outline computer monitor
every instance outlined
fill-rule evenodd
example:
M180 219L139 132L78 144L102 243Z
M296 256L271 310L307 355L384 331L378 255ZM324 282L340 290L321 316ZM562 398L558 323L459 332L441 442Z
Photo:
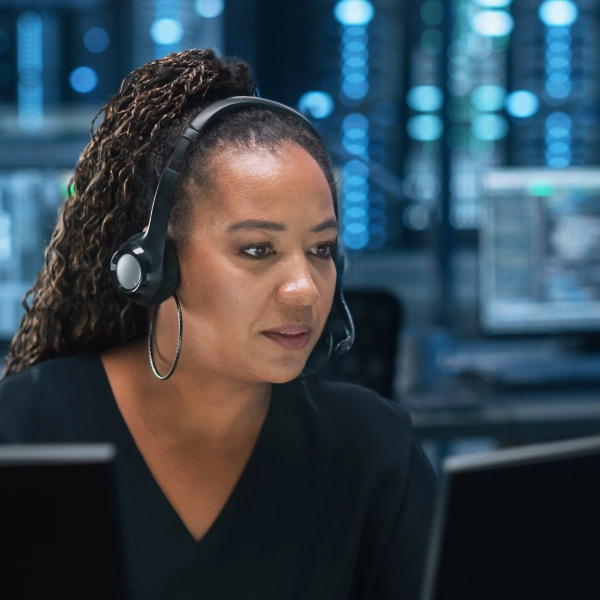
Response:
M600 436L505 449L479 455L466 455L448 458L444 463L445 488L434 525L421 600L451 600L462 599L493 600L547 598L600 598L600 579L597 574L600 532Z
M24 168L0 169L0 341L6 341L12 338L25 311L22 305L22 300L26 292L33 284L37 274L43 265L45 247L49 240L57 219L60 206L67 195L68 184L73 170L57 168Z
M113 476L115 449L111 444L79 444L17 445L0 445L0 598L50 598L98 600L127 598L126 577L122 554Z
M505 169L488 172L483 178L483 188L486 205L486 222L480 232L479 261L480 322L483 331L492 334L528 334L600 331L600 168L570 168L561 170L545 169Z

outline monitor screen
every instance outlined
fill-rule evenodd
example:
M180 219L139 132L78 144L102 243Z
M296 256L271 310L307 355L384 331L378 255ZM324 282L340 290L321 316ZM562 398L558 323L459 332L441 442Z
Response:
M57 218L58 211L67 192L67 188L72 172L66 169L24 168L20 169L0 171L0 342L10 340L14 334L24 312L21 302L25 293L33 284L36 276L43 264L45 247L49 240Z
M484 331L495 334L582 332L600 329L600 169L507 169L489 172L484 176L484 191L487 208L487 220L481 231L479 260L480 322Z
M595 436L498 450L487 454L451 457L444 462L445 486L433 531L421 600L444 600L467 599L488 600L570 598L600 598L600 580L596 572L598 555L597 544L600 534L600 517L598 513L598 501L600 490L600 436Z

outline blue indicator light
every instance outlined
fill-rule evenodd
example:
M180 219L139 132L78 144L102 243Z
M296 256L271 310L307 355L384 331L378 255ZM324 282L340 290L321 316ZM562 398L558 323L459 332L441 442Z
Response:
M352 208L345 211L342 219L342 223L345 229L353 228L357 225L360 225L366 228L369 224L369 217L366 210L362 208Z
M344 179L344 188L348 188L363 187L366 182L366 178L361 175L350 175Z
M504 8L509 7L513 0L475 0L476 4L483 7L488 8Z
M563 142L553 142L548 145L547 152L556 155L570 155L571 152L570 147L567 143Z
M363 180L367 178L369 174L369 168L366 164L359 160L349 160L344 166L342 171L345 178L348 178L352 176L360 176Z
M331 96L325 92L317 91L311 91L302 95L299 100L298 105L299 111L303 114L318 119L323 119L329 116L332 112L334 108L334 102Z
M509 95L506 100L506 109L508 113L517 118L527 118L533 116L537 111L539 107L539 101L536 95L531 92L524 90L518 90Z
M365 247L369 241L369 233L363 224L354 224L356 225L351 225L342 232L342 240L345 246L353 250L359 250L365 248Z
M362 219L367 216L367 211L363 208L352 207L345 210L345 216L350 219L355 219L357 220Z
M366 61L364 57L358 56L352 56L344 61L342 68L359 69L363 69L366 65Z
M225 5L224 0L196 0L195 5L195 9L198 15L202 17L207 19L214 18L220 16L223 12Z
M473 15L471 22L471 26L476 33L486 37L502 37L510 34L514 26L514 21L511 15L505 11L487 10L483 10Z
M472 92L471 99L472 105L478 110L488 112L498 111L503 108L506 95L506 91L503 87L496 85L483 85L478 87Z
M561 156L557 157L553 157L549 158L547 155L547 164L552 168L564 168L569 166L570 162L570 158L563 157Z
M87 30L83 39L86 49L94 53L100 53L107 49L110 39L106 30L100 27L94 27Z
M436 111L441 108L444 99L442 91L439 87L431 85L423 85L411 88L407 95L407 102L410 108L417 111L428 112Z
M175 19L165 18L154 21L150 30L150 34L154 42L161 45L170 45L179 43L183 35L183 28L181 22Z
M369 129L369 122L367 118L363 115L359 113L349 113L344 119L342 123L342 129L346 132L354 128L366 131Z
M410 137L419 141L433 141L439 139L443 133L443 123L440 117L433 115L420 115L411 118L407 123L407 131Z
M349 191L344 193L344 205L367 205L368 203L367 195L368 191L368 186L364 186L362 190L358 191Z
M342 90L346 97L355 100L357 100L365 97L368 92L369 86L368 82L363 77L363 81L357 82L352 82L345 80L342 85Z
M541 20L544 24L550 27L555 26L563 26L567 27L573 24L576 20L578 16L578 8L574 3L568 0L548 0L540 6L538 13Z
M508 124L506 119L500 115L492 114L485 114L475 117L472 121L471 127L474 136L480 140L491 141L495 141L504 138L508 132Z
M82 66L74 69L69 76L69 82L73 90L83 94L91 92L97 87L98 81L98 76L94 69L86 66Z
M552 42L547 46L547 54L555 54L564 55L568 54L570 57L570 46L566 42L560 41Z
M559 82L553 81L548 81L545 86L546 93L552 97L557 99L561 99L565 98L570 94L572 89L572 85L570 81L567 80Z
M353 25L366 25L370 22L374 15L374 9L372 3L366 0L341 0L334 6L334 16L340 24L348 26Z

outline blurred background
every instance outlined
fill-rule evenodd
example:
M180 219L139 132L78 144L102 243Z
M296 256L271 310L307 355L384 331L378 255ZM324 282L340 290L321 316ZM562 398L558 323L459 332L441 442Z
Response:
M416 433L437 469L444 456L600 432L600 3L594 0L181 0L0 0L0 339L6 348L24 311L20 302L38 271L75 163L89 138L92 119L132 69L173 51L208 46L251 63L262 96L296 107L318 127L332 155L340 183L341 240L349 260L344 283L358 330L355 350L327 367L332 374L368 385L411 410Z

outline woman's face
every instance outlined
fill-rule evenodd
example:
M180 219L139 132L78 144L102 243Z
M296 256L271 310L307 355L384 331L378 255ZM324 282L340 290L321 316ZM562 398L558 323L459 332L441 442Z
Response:
M337 239L337 227L332 196L326 179L317 162L300 146L290 143L276 154L263 150L236 150L220 152L210 163L212 185L206 190L193 191L190 230L187 243L179 250L182 279L179 295L184 313L184 342L182 360L186 354L199 367L240 381L282 383L297 377L321 334L332 304L337 274L330 252Z

